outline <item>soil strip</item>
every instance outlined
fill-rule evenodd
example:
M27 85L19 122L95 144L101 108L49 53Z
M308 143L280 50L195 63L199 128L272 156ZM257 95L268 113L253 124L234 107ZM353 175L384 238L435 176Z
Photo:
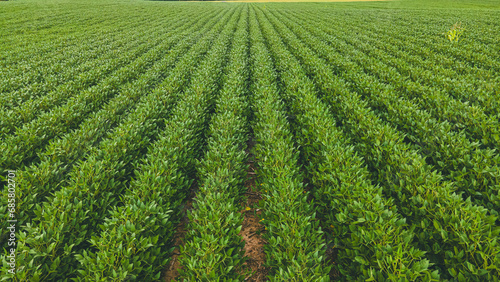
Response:
M164 281L170 282L173 281L178 281L176 280L179 276L179 270L181 267L179 259L180 253L180 248L184 243L183 241L187 232L187 226L189 221L187 215L188 211L192 209L192 205L195 193L198 187L196 181L195 182L190 190L190 194L186 203L182 211L183 216L176 229L176 232L173 239L173 244L175 248L171 256L171 259L166 267L164 271Z
M256 282L267 281L266 275L268 274L268 270L265 266L266 255L264 251L264 246L267 242L262 238L261 233L264 229L264 226L259 223L259 219L262 212L261 210L257 208L260 200L262 199L260 193L255 186L255 178L256 176L254 162L254 157L251 151L254 143L251 139L248 143L247 150L249 157L247 162L249 166L248 173L248 178L245 183L247 199L241 212L245 216L240 234L245 242L245 256L249 259L244 263L252 273L244 279L247 281L252 281ZM252 210L246 210L246 207L250 207Z

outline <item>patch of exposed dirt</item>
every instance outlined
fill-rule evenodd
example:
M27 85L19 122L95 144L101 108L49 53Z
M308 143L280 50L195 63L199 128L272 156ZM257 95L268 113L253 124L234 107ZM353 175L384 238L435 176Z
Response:
M253 145L253 141L249 141L247 152L249 155L249 161L248 180L244 183L247 189L246 196L246 201L242 203L242 209L240 212L243 214L244 218L240 234L245 242L245 256L248 258L245 264L252 273L245 278L245 281L251 281L256 282L267 281L266 276L269 270L264 265L266 257L263 246L267 243L262 237L260 233L264 230L264 226L259 223L259 217L262 211L257 208L261 197L260 193L255 187L255 172L254 159L250 149ZM180 252L180 247L184 244L183 240L187 231L188 219L187 212L192 209L192 203L198 186L191 188L191 193L187 202L183 210L183 218L176 228L176 233L174 237L174 243L175 249L172 255L170 262L166 267L164 271L164 281L177 281L179 275L178 271L181 267L179 260ZM252 208L248 211L246 207Z
M247 281L253 281L258 282L263 281L267 281L266 275L268 274L268 270L264 265L266 257L264 250L264 246L267 242L262 238L261 233L265 228L259 222L262 211L257 208L259 202L262 198L259 192L255 187L255 173L254 158L251 153L251 149L253 146L253 142L249 140L248 144L249 162L248 178L245 184L247 197L246 202L243 203L244 207L242 211L244 218L240 234L245 242L245 256L249 259L244 263L252 273L244 279ZM246 207L250 207L252 210L246 210Z
M183 217L177 227L176 232L173 239L175 248L172 254L171 259L169 263L166 267L164 271L164 281L170 282L172 281L176 281L179 275L178 271L181 267L179 259L180 253L180 247L184 244L183 240L187 231L188 219L187 212L192 209L192 205L193 199L195 195L195 191L197 190L197 186L196 181L190 191L190 195L188 196L188 200L182 211Z

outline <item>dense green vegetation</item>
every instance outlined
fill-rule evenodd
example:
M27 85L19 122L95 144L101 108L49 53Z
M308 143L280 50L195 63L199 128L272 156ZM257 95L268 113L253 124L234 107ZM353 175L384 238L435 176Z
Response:
M250 275L241 234L249 175L255 174L254 190L262 200L249 210L259 210L268 281L500 281L500 77L500 4L489 0L397 1L350 3L178 3L158 1L121 1L25 0L0 3L0 159L2 279L18 281L159 281L178 247L181 281L241 281ZM15 215L15 274L9 274L10 237L11 215ZM186 220L184 244L175 247L176 226ZM451 41L446 35L457 22L464 28L459 41ZM15 169L15 192L9 192L8 176ZM252 161L255 172L248 172Z

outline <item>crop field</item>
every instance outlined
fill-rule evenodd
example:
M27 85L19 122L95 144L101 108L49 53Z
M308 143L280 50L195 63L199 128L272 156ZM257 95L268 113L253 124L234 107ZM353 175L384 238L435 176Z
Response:
M78 1L72 0L0 1L0 198L2 267L0 281L450 281L500 281L500 3L493 1L399 1L336 3L293 3L169 2L128 0Z

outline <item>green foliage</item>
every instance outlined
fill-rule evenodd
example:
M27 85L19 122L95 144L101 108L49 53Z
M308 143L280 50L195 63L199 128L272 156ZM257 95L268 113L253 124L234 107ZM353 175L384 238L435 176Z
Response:
M427 161L433 164L451 180L456 182L459 189L466 192L465 198L471 196L476 199L476 204L483 205L496 211L500 211L499 193L500 181L500 164L499 156L492 150L481 148L480 143L470 142L463 132L454 132L452 124L447 121L438 122L425 109L421 109L411 101L399 96L393 87L383 84L381 80L364 73L362 67L351 62L335 52L336 50L316 38L311 36L304 30L288 22L292 29L314 50L328 61L335 66L335 73L349 82L350 89L365 96L368 104L373 108L378 109L379 115L403 132L408 132L407 138L414 142L415 146L427 157ZM437 91L430 95L435 101L438 108L447 108L452 111L445 102L452 100ZM484 131L495 128L494 121L490 120L480 124ZM367 58L363 63L377 65L377 60ZM382 73L387 67L382 65L377 72ZM309 28L316 34L326 36L313 28ZM464 111L472 112L474 110L464 106ZM323 78L328 79L323 71ZM383 77L390 77L386 73ZM480 109L476 113L479 117ZM355 55L363 56L363 53Z
M265 39L261 34L256 16L252 10L250 25L250 31L252 42L251 56L254 65L252 74L254 82L251 89L254 94L255 123L254 128L256 143L254 152L257 161L259 177L256 184L263 196L262 208L264 212L262 224L266 227L263 236L268 242L265 248L267 257L266 263L271 269L269 279L273 281L327 281L329 272L331 267L324 264L326 247L323 237L323 233L316 218L316 208L307 199L308 193L304 191L303 178L298 162L298 152L294 144L292 135L286 118L284 105L280 99L276 83L276 76L273 71L267 48L264 44Z
M214 79L211 84L206 76L200 76L198 82L200 86L195 88L200 90L211 102L215 102L215 112L212 118L207 135L208 137L205 156L196 166L199 177L199 188L193 201L193 209L188 214L189 222L186 235L179 260L181 264L180 278L189 281L241 281L244 277L244 243L239 233L242 227L243 217L239 211L241 207L238 203L244 191L243 183L246 179L246 160L245 145L247 137L247 123L243 116L248 106L244 99L246 89L248 36L246 28L247 22L246 9L239 9L238 13L239 19L230 27L228 32L220 42L221 48L207 65L208 72L212 74ZM220 80L224 81L219 95L216 94ZM225 57L229 58L224 76L221 72L224 68L223 63L227 61Z
M274 281L497 281L500 276L499 218L500 206L500 61L498 3L491 0L471 1L402 0L359 3L272 3L260 4L129 1L17 0L1 4L0 77L0 171L16 169L16 247L17 273L2 276L2 280L27 281L158 281L171 259L177 224L185 218L187 231L180 250L180 281L243 281L249 276L241 233L248 153L253 154L257 188L262 198L258 206L269 280ZM9 217L6 181L1 181L0 213ZM2 272L7 273L8 242L3 240ZM444 36L439 32L458 18L465 24L456 23ZM0 238L5 239L8 221L2 220ZM194 194L192 207L186 208L186 200ZM248 144L256 145L248 152Z
M181 44L174 46L169 50L169 54L159 61L150 69L136 80L121 86L119 94L104 105L102 109L93 113L81 124L77 130L65 135L60 139L52 139L46 147L44 152L38 153L39 163L18 171L18 185L24 188L17 194L19 207L24 207L24 213L18 215L18 221L23 222L34 216L33 210L29 208L45 200L49 193L53 192L64 186L67 180L65 176L76 160L82 157L97 140L106 136L113 127L117 126L123 116L133 109L135 105L143 105L149 101L157 100L161 92L156 91L152 96L148 95L153 87L162 87L159 83L174 65L179 57L200 34L185 38L182 32L169 39L169 46L178 42L182 38ZM199 21L199 25L206 24L206 21ZM194 25L191 30L195 30L200 26ZM6 205L7 197L1 199ZM172 104L173 100L167 103Z
M20 274L29 277L34 277L38 276L47 278L72 276L76 274L77 264L75 254L82 255L86 247L86 241L106 216L107 210L98 207L115 206L121 201L118 196L124 192L139 156L150 140L158 134L158 129L162 127L162 120L168 113L171 107L172 98L178 98L179 93L191 72L186 71L195 66L197 61L208 48L219 30L223 28L225 21L220 21L216 17L212 22L213 26L207 37L197 43L176 67L162 86L157 89L149 98L124 120L122 124L111 132L107 139L100 143L99 147L92 150L84 161L79 162L68 175L68 185L57 192L49 201L39 205L38 210L42 211L31 221L43 223L38 226L27 224L26 233L26 242L20 240L18 261L23 265L34 265L33 268L24 269ZM46 264L46 260L50 260L52 256L45 251L53 242L58 244L51 248L54 256L60 256L59 262L64 263L64 267L56 267L59 271L51 271ZM152 222L161 222L166 218L160 213L160 219ZM133 209L132 214L140 215ZM149 207L149 203L145 203L144 207ZM74 251L69 246L76 246ZM33 253L32 248L39 251ZM60 218L54 222L53 218ZM141 267L136 270L141 271Z
M353 154L353 148L344 140L342 132L336 129L327 109L315 96L314 86L302 71L298 61L288 56L285 45L277 43L281 40L266 26L268 41L273 43L276 58L280 62L278 67L284 71L283 78L285 96L291 111L295 115L297 136L302 147L303 161L307 166L314 189L314 194L322 218L332 233L332 247L338 247L339 271L349 280L359 279L394 280L404 277L408 280L413 280L427 276L436 279L439 275L428 271L429 261L422 258L425 253L411 246L413 238L412 229L406 230L405 219L399 219L394 209L390 210L392 203L383 199L380 189L369 184L368 173L362 166L361 160ZM297 44L296 48L305 49ZM288 60L279 60L287 56Z
M446 37L451 43L458 42L459 42L460 38L465 30L466 29L461 26L461 23L456 22L446 33Z
M84 280L95 273L102 273L101 278L110 277L116 273L118 277L135 278L145 280L157 280L161 273L161 268L168 260L168 256L171 252L171 241L175 232L175 228L182 215L180 211L185 198L192 183L193 166L203 140L203 123L205 123L211 85L205 75L212 68L217 69L216 61L220 61L223 48L227 42L227 35L222 34L216 42L211 52L194 75L193 81L185 93L184 97L172 114L172 118L165 121L166 125L144 162L139 167L128 191L124 194L126 205L111 214L111 218L107 219L100 237L90 241L94 247L98 249L98 253L84 253L78 259L83 266L79 279ZM198 43L185 57L189 57L208 47L211 39L224 27L224 23L232 16L230 23L234 24L236 17L231 14L225 15L225 20L217 22L216 26L205 39ZM108 230L115 230L118 225L118 235L121 234L119 226L126 225L132 218L132 223L145 221L143 217L152 219L148 228L139 229L135 228L120 239L119 235L107 237ZM120 248L111 250L104 247L110 241L116 244L126 243L129 247L126 254ZM130 217L126 212L131 205L137 213L137 217ZM96 269L96 261L110 261ZM129 263L129 257L134 260L133 266L128 266L123 262ZM158 207L156 211L148 209L148 205L154 205ZM217 80L215 72L211 80ZM232 29L226 26L226 32ZM172 212L171 216L167 215Z
M426 251L431 262L435 263L443 276L451 275L455 277L463 276L472 279L480 273L484 279L495 279L498 269L499 248L494 237L500 230L495 224L496 217L488 215L486 208L471 205L470 200L464 201L455 193L456 189L452 183L442 180L440 175L431 169L417 152L410 149L408 145L403 143L403 138L389 125L381 123L375 115L366 107L366 103L359 98L359 94L348 91L349 85L339 76L333 76L327 64L316 56L313 52L282 24L277 20L270 20L280 32L282 38L298 58L321 92L324 100L332 107L332 111L342 122L346 131L356 144L356 148L364 157L373 174L373 179L385 186L385 197L393 197L402 215L409 218L413 222L437 222L433 225L422 225L412 224L411 228L415 230L418 240L415 245ZM303 80L297 82L298 73L290 83L292 92L305 93L314 89L314 85L308 84ZM466 255L449 259L444 259L445 249L461 245ZM477 249L487 250L482 260L473 249L464 247L471 244ZM475 237L470 240L450 231L459 230ZM282 68L288 72L301 68L297 65ZM292 57L282 54L285 59L278 59L278 62L290 62ZM467 220L463 221L456 218L459 212ZM277 52L286 53L285 47L278 47ZM485 226L472 232L471 226ZM268 42L276 42L280 39L268 38ZM338 69L338 62L332 66L334 71ZM439 243L429 244L433 239L437 239ZM450 273L449 268L453 268L457 273ZM428 231L428 227L435 228L433 232ZM435 238L434 233L440 234L440 237ZM442 211L443 206L449 207ZM312 104L308 101L304 104Z

